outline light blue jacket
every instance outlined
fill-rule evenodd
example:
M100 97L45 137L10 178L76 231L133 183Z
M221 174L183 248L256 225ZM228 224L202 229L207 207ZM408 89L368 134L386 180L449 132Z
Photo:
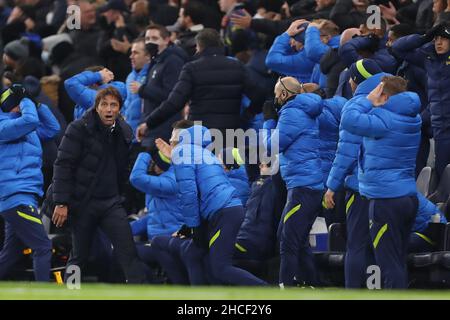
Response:
M145 217L131 224L133 235L141 234L146 232L149 239L159 235L170 235L181 228L184 223L183 215L181 210L180 195L176 181L174 171L172 167L167 171L158 176L150 175L147 172L152 159L149 153L140 153L136 161L130 176L130 181L132 185L142 192L146 193L146 205L148 213Z
M237 206L241 206L241 202L237 195L235 188L232 185L225 172L219 159L207 149L205 147L212 143L211 136L209 130L202 126L196 125L187 129L181 130L179 144L172 150L172 163L181 195L181 204L185 222L188 227L195 227L200 225L200 218L207 220L212 216L222 209Z
M335 96L332 98L323 100L322 103L323 107L322 112L318 118L319 120L320 153L324 185L326 184L336 152L339 138L339 127L342 108L347 101L347 99L339 96Z
M250 194L250 187L246 171L244 166L241 166L237 169L231 170L226 172L227 175L230 180L231 183L236 190L237 195L241 201L243 206L245 207Z
M327 188L335 192L340 190L345 184L345 187L354 191L359 191L358 180L358 157L362 141L362 137L345 130L341 123L339 130L339 140L336 153L327 182ZM358 85L353 98L348 101L344 106L341 113L341 122L343 113L353 101L366 96L380 83L382 77L390 74L380 73L372 76Z
M100 72L84 71L64 81L64 84L66 91L69 96L76 104L74 111L74 120L81 118L87 110L94 106L97 90L90 88L91 85L101 83L102 79ZM119 81L114 81L107 84L103 84L98 88L101 89L111 86L117 89L121 95L124 102L127 96L125 84Z
M342 127L351 133L364 137L362 147L359 156L358 165L359 189L361 194L369 199L386 198L393 198L416 195L415 170L416 158L421 136L421 119L419 114L421 103L417 94L413 92L403 92L390 97L384 105L374 108L371 102L364 96L350 100L344 109L341 122Z
M267 68L268 68L280 74L294 77L301 82L309 82L315 63L308 58L304 49L297 52L290 47L290 37L287 33L283 33L275 39L269 51L265 61Z
M58 122L50 110L46 105L41 104L37 111L33 102L26 97L20 103L20 113L5 113L0 110L0 156L2 160L0 163L0 212L13 208L19 205L32 205L36 207L37 203L36 196L41 197L43 194L43 177L41 169L42 163L42 147L39 139L47 140L52 138L58 134L60 127Z
M280 168L282 177L286 184L288 189L299 187L305 187L317 190L323 190L323 180L319 148L320 144L319 135L319 122L318 117L322 110L322 101L319 95L309 93L297 95L283 106L279 112L279 117L278 122L274 120L265 121L263 129L267 129L264 141L266 149L272 154L271 148L273 136L271 129L276 129L275 134L278 134L280 159Z
M142 100L138 93L132 93L130 89L130 84L133 82L139 82L142 86L145 82L149 67L149 64L147 64L138 72L133 69L126 79L126 98L121 109L121 113L124 117L126 121L131 127L134 133L140 122L143 107L142 106Z
M413 232L421 232L425 231L429 223L431 222L431 218L434 214L439 213L440 215L440 223L445 223L446 225L447 221L444 215L437 206L427 199L419 192L417 192L418 203L419 203L417 215L415 221L413 228Z

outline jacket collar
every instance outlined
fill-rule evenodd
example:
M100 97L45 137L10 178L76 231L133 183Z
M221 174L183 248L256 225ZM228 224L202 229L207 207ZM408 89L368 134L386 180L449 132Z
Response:
M223 56L225 55L224 48L222 47L208 47L210 48L205 48L202 52L196 55L197 57L198 58L199 58L207 56L212 56L216 55Z
M86 128L91 136L96 130L97 126L101 125L99 117L94 108L91 108L84 114L81 120L83 124ZM115 126L121 130L118 131L126 142L128 144L132 142L132 131L126 123L120 113L117 119L116 118Z

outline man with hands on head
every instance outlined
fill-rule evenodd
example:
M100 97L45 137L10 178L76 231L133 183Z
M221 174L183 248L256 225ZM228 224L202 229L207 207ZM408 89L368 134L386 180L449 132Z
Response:
M73 76L65 81L64 84L66 91L69 96L76 104L74 111L74 120L81 118L86 111L94 106L95 98L98 90L111 86L117 89L120 93L124 101L127 95L125 84L119 81L114 81L114 74L108 69L101 66L93 66L80 73Z
M367 275L366 271L367 267L373 259L369 236L367 230L369 224L368 213L368 201L359 193L358 172L358 159L363 138L346 130L342 125L342 114L353 102L366 97L380 82L381 77L384 76L376 62L370 59L363 59L351 65L349 70L350 78L349 83L354 96L343 107L341 113L341 121L339 129L339 139L335 157L326 184L327 190L324 196L323 206L329 210L335 206L334 196L336 192L344 188L346 192L346 211L347 245L344 269L345 275L345 287L350 288L358 288L365 287Z
M359 188L361 195L369 200L369 231L375 256L376 263L380 268L384 288L407 288L408 278L406 265L407 249L411 230L417 213L418 203L415 179L415 161L420 141L421 119L419 114L421 102L416 93L406 91L407 83L403 78L395 76L383 76L377 87L371 91L369 95L356 100L350 100L343 112L341 124L344 129L363 138L358 164L359 170Z
M33 102L28 96L23 86L15 83L1 94L0 129L0 153L2 160L0 164L0 192L1 196L0 205L0 215L5 221L5 240L3 248L0 252L0 279L4 278L22 256L23 245L32 249L35 280L48 282L50 278L51 256L52 245L47 235L38 212L38 200L43 194L43 177L41 169L42 159L42 151L40 139L49 139L55 136L60 130L59 123L46 105Z
M305 31L308 24L307 20L301 19L293 22L285 32L276 38L266 57L266 66L270 69L282 75L295 77L298 81L305 82L309 82L315 63L308 58L304 49Z

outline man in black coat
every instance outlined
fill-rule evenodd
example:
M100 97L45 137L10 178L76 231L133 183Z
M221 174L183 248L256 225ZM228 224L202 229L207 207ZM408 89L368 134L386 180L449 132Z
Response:
M265 96L264 91L252 82L244 65L236 60L225 56L220 36L216 30L206 28L199 33L196 38L197 43L198 59L184 65L179 77L178 81L167 99L147 117L145 122L137 128L137 139L141 140L149 128L154 128L184 108L186 103L190 100L188 120L202 121L202 125L212 129L217 129L223 132L227 129L235 129L240 128L241 120L240 113L242 96L246 95L252 102L247 109L247 117L260 112Z
M140 283L145 280L144 267L138 259L126 213L122 205L123 201L122 194L129 175L129 150L132 139L132 130L119 115L122 99L120 94L115 88L110 87L98 91L94 108L89 110L82 118L71 123L68 127L59 147L57 158L54 165L54 173L52 191L47 197L51 196L55 205L52 220L57 227L61 227L70 216L72 239L72 251L67 266L76 265L83 269L89 256L92 241L95 231L99 228L105 233L112 243L117 259L123 270L128 283Z
M152 25L147 28L145 35L145 42L146 50L151 58L149 69L145 83L139 87L132 88L143 100L143 109L141 123L145 121L146 117L159 107L162 102L166 100L176 83L181 70L188 57L187 53L182 49L170 43L170 33L164 26L158 25ZM141 143L143 147L150 147L153 145L156 138L169 139L172 131L171 124L180 119L179 114L174 114L164 121L160 127L150 130Z

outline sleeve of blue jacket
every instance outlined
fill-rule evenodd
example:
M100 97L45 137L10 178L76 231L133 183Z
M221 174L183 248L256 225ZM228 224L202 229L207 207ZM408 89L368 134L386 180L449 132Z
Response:
M290 37L287 33L283 33L275 39L275 40L267 55L265 62L267 67L272 70L282 74L293 74L293 68L301 68L305 64L312 64L307 58L304 50L296 54L292 54L292 50L290 44Z
M174 151L172 154L172 161L175 171L176 178L181 196L181 202L182 210L185 220L185 224L189 227L196 227L200 225L200 214L196 176L196 171L195 164L192 164L194 159L186 165L186 159L182 159L180 153Z
M5 120L0 122L0 143L7 143L18 139L28 134L33 131L38 127L39 123L39 118L34 104L29 98L24 98L20 103L21 116L17 118Z
M381 108L372 109L372 103L366 98L362 98L350 103L348 107L344 111L342 115L341 122L343 128L351 133L361 136L373 138L380 138L384 136L389 132L388 123L389 116L384 115L386 111Z
M132 235L134 236L141 235L147 235L147 229L148 219L150 218L150 214L146 214L146 215L142 217L138 220L131 222L130 226L131 226Z
M350 67L352 63L353 63L363 58L363 57L359 55L358 51L371 45L371 40L366 37L355 37L344 44L338 49L338 53L341 60L346 67Z
M278 122L274 120L269 120L264 122L264 139L265 146L269 154L273 153L272 152L271 147L274 142L273 141L276 134L278 139L279 153L283 153L292 143L303 131L302 123L299 119L299 116L294 109L290 108L282 111L281 113ZM275 127L277 129L273 134L272 131Z
M321 41L320 36L320 32L318 28L314 27L308 27L305 32L305 40L304 49L306 53L307 58L311 60L316 63L320 63L320 60L324 54L328 51L329 47Z
M132 185L142 192L149 194L153 196L162 197L171 197L178 192L178 188L175 179L167 175L161 176L154 176L147 174L148 167L151 161L151 156L147 153L140 153L135 163L132 171L130 177L130 181Z
M351 139L350 139L353 135L340 128L339 139L335 157L333 161L332 166L327 180L326 187L335 192L339 190L344 184L346 176L350 174L352 169L354 168L358 160L358 156L360 148L360 143L357 143Z
M130 84L136 80L135 78L135 74L136 73L132 72L127 76L125 83L125 84L126 94L127 92L126 98L123 103L123 105L121 109L121 113L124 114L126 109L129 105L133 99L133 96L130 89Z
M64 84L66 91L70 97L76 104L80 106L86 110L93 106L95 102L95 98L97 91L88 87L92 85L98 83L102 81L101 75L99 72L85 71L65 80Z
M403 37L396 40L392 46L392 49L395 55L419 67L424 68L424 62L427 56L424 52L420 50L420 47L426 43L422 36L416 34Z
M46 140L50 139L54 137L58 134L60 130L60 126L58 121L51 111L47 105L41 104L38 110L38 115L40 123L37 129L37 133L40 139Z

